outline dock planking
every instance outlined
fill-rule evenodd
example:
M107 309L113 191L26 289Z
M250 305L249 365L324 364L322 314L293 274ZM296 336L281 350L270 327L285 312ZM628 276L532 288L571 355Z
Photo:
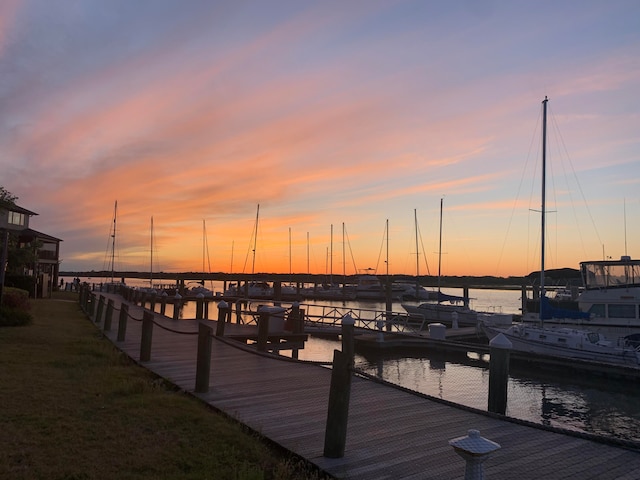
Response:
M433 400L401 389L355 376L352 383L345 455L341 458L325 458L323 452L331 370L320 365L293 361L272 355L258 354L245 347L217 339L213 340L209 393L194 393L196 366L198 321L175 320L156 314L150 361L141 364L145 367L288 450L306 459L336 478L354 479L458 479L464 476L465 463L448 444L448 440L466 435L469 429L477 429L484 437L499 443L502 447L484 463L485 476L492 479L635 479L640 478L640 452L603 442L553 431ZM120 350L139 362L141 322L129 319L125 342L117 342L117 322L106 335ZM143 308L130 304L129 313L132 318L142 319ZM114 299L116 310L120 307L121 297L114 294L101 294ZM241 326L228 324L225 333ZM95 324L102 329L103 318ZM214 331L216 321L210 321Z

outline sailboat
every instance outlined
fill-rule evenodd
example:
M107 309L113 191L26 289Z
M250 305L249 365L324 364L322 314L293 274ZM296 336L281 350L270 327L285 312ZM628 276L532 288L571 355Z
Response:
M109 237L110 239L110 245L109 256L110 254L109 265L110 277L105 279L105 285L124 285L124 278L121 282L116 282L114 278L115 276L115 267L116 245L117 216L117 199L114 204L114 210L112 224L110 233Z
M546 196L546 131L548 98L543 99L542 154L541 231L540 303L538 324L519 323L506 327L493 326L490 322L483 322L481 327L490 340L502 333L511 343L513 350L536 354L632 366L640 369L640 347L636 348L624 342L615 345L598 332L564 326L545 326L545 321L566 318L589 318L586 312L553 309L550 305L545 290L545 238Z
M441 197L440 204L439 242L438 261L438 275L437 294L434 302L426 302L415 305L407 303L401 303L402 307L410 314L420 316L427 321L433 321L452 325L455 324L462 326L476 326L478 323L478 312L470 308L468 302L468 298L446 294L441 291L441 266L442 244L442 230L443 200Z
M420 274L420 261L419 234L417 216L417 210L414 208L415 243L416 253L416 277L415 282L406 285L405 289L402 295L402 300L413 301L430 301L428 300L436 301L438 297L437 292L427 290L419 284Z
M263 281L252 281L247 282L243 285L234 282L230 283L224 293L225 297L245 298L256 299L273 299L274 291L273 287L267 282ZM258 203L254 227L252 233L252 262L251 275L255 274L255 266L259 220L260 205ZM243 269L243 274L248 260L248 252Z

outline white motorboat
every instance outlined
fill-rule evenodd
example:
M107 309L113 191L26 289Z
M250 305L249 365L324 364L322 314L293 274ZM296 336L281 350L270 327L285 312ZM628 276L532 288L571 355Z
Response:
M587 261L581 262L581 271L583 279L584 289L578 297L578 309L583 314L575 317L554 315L554 310L550 309L543 319L545 324L555 326L561 325L587 329L597 331L613 337L630 335L640 332L640 260L632 259L626 255L617 260Z

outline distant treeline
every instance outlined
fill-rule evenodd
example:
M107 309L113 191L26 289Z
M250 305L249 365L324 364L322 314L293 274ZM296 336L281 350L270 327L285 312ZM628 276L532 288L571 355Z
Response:
M153 280L173 282L207 280L234 282L239 281L278 281L286 283L357 283L358 275L346 275L290 274L268 273L251 274L215 272L211 273L195 272L182 272L178 273L160 272L143 272L121 271L114 272L108 271L95 271L64 271L59 273L59 277L79 277L90 278L96 282L107 282L113 277L117 281L128 278L148 279L152 276ZM514 276L505 277L485 276L443 276L438 280L438 276L419 276L420 285L433 287L439 284L444 287L458 287L467 286L471 288L490 287L517 288L539 284L539 270L522 277ZM563 286L582 284L580 273L577 269L564 268L545 271L545 284ZM415 282L417 277L409 275L390 275L389 280L396 282ZM386 275L378 275L383 281Z

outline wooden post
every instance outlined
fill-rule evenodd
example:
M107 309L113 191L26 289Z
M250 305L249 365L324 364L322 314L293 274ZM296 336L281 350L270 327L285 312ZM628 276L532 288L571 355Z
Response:
M209 390L209 382L211 362L212 338L212 330L210 326L201 321L199 322L198 339L197 356L196 375L195 392L200 393L207 393Z
M96 295L92 292L90 292L88 297L88 302L89 316L91 317L94 315L95 311L95 303Z
M100 295L98 303L96 316L94 320L95 323L99 323L102 319L102 315L104 307L105 297L102 295Z
M354 337L355 321L351 315L347 314L342 317L342 352L334 350L333 363L327 420L325 433L324 456L331 458L340 458L344 456L346 439L351 386L351 381L354 358Z
M488 400L488 411L504 415L506 411L507 397L507 391L509 372L510 351L512 347L511 343L503 334L499 334L489 342L490 350L489 385Z
M161 315L165 315L166 310L166 306L167 300L168 295L166 291L163 291L163 292L160 297L160 313Z
M118 328L117 341L120 342L124 341L126 333L127 324L128 316L128 304L122 303L120 307L120 311Z
M151 290L148 295L149 297L150 304L149 309L153 312L155 311L155 307L157 294L155 290Z
M258 323L258 331L257 350L262 352L266 352L266 347L268 340L269 326L269 322L270 314L267 308L260 307L258 310L259 314Z
M143 362L149 361L150 359L152 340L153 326L154 316L153 312L147 311L145 310L143 314L142 327L141 338L140 357L140 361Z
M181 302L182 296L178 293L177 292L174 298L173 311L173 319L178 321L179 317L181 308Z
M216 336L224 336L225 325L226 321L227 315L229 308L228 304L223 300L218 303L218 317L216 329Z
M333 363L327 418L325 431L324 452L324 456L330 458L342 458L344 454L346 441L348 414L350 398L351 381L350 360L347 354L338 350L334 350Z
M351 315L347 314L342 317L341 323L342 343L342 351L346 354L349 359L349 368L353 367L355 347L354 349L354 339L355 321Z
M198 320L202 320L203 318L203 312L204 296L202 293L198 293L196 297L196 319Z
M527 303L527 288L525 284L524 283L521 287L521 310L523 314L523 315L528 312Z
M105 319L103 327L103 331L109 331L111 330L111 326L114 307L114 301L113 299L109 299L107 303L107 306L105 315Z
M205 300L203 300L204 302L203 306L204 308L203 318L206 319L210 318L209 317L209 302Z
M244 323L242 321L242 304L241 300L237 300L236 303L236 324L240 325L240 324Z

